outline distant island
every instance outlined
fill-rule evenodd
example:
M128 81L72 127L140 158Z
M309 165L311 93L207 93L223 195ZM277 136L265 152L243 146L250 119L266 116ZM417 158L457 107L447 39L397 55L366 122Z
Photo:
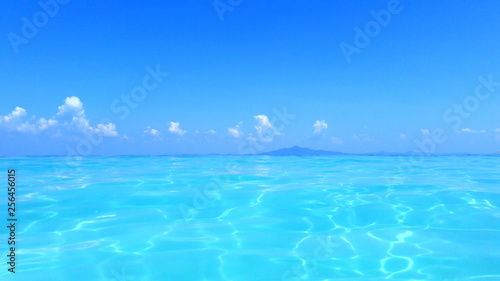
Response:
M257 154L257 155L268 156L326 156L345 155L380 156L404 156L419 155L421 154L413 152L399 153L382 151L371 153L346 153L334 151L316 150L304 147L296 146L288 148L284 148L267 152ZM488 154L479 154L457 153L453 154L447 153L443 154L439 154L435 154L427 155L428 156L465 156L482 155L486 156L491 155L496 155L496 153Z

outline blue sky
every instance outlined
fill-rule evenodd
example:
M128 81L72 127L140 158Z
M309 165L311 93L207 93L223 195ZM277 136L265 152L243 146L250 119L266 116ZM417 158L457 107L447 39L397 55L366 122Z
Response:
M0 67L0 155L135 154L220 153L260 152L296 145L320 149L357 153L382 151L403 152L418 150L426 153L495 153L500 151L500 84L500 2L407 0L397 1L147 1L51 1L3 1L0 10L0 51L2 63ZM286 107L288 118L278 118Z

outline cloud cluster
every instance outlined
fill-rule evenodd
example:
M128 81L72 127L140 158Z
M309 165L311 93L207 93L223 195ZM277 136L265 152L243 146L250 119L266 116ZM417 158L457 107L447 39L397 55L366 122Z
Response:
M263 142L270 142L273 140L273 136L276 135L281 135L283 134L276 130L269 120L268 116L264 115L257 115L253 117L257 121L257 125L254 126L256 135L257 135L257 138L255 138L252 133L249 137L250 140L255 140L255 139L259 140Z
M318 135L319 135L325 130L328 128L328 125L325 120L317 120L315 124L313 124L313 128L314 128L313 134Z
M247 135L247 140L259 141L266 142L271 142L274 135L282 135L271 123L267 115L255 115L254 118L256 120L255 131ZM233 127L227 128L227 136L234 138L240 138L245 135L241 128L243 123L241 121ZM168 131L173 134L183 136L188 132L181 129L179 122L169 122ZM160 132L148 125L145 131L143 132L147 135L154 136L159 136ZM209 136L215 136L219 133L213 129L204 132L204 135ZM195 135L202 133L198 130L193 130Z
M180 123L178 122L169 122L168 125L168 131L172 134L183 136L187 133L187 131L180 128ZM155 137L159 137L161 134L159 130L155 129L150 126L147 126L143 133L147 135ZM209 130L204 132L205 135L210 135L214 136L218 134L215 130L211 129ZM194 130L194 134L196 135L200 134L200 130Z
M487 131L485 130L472 130L468 128L464 128L460 130L459 133L468 133L479 134L484 133Z
M64 104L58 107L58 111L57 116L64 116L66 115L78 117L83 117L85 116L85 112L83 109L83 104L78 97L73 96L71 97L67 97L65 100Z
M186 132L186 131L181 129L179 123L180 122L169 122L169 129L168 127L169 132L173 133L174 134L178 134L176 135L183 136Z
M37 126L43 128L43 130L49 127L48 121L45 119L37 121L38 124L33 124L28 121L23 120L27 115L26 110L20 107L16 107L12 112L6 115L0 117L0 127L1 127L9 131L28 132L32 132L36 130ZM49 123L54 124L54 120Z
M235 138L239 138L243 136L243 132L241 130L241 126L242 122L240 122L233 128L228 128L228 131L229 135Z
M97 127L96 131L100 132L104 135L102 136L118 136L118 134L116 130L116 125L112 123L107 123L109 124L98 124Z
M280 135L281 134L277 131L275 129L271 123L266 115L258 115L254 116L254 118L257 122L257 125L253 127L256 129L256 133L259 135L263 135L267 133L268 131L272 131L272 133L276 135Z
M16 107L11 113L0 117L0 127L8 131L14 131L24 133L33 133L33 134L51 130L57 130L58 134L54 134L59 136L61 131L65 131L73 133L82 133L86 134L91 133L99 133L105 136L118 136L116 129L116 125L112 123L102 124L97 124L95 128L89 125L89 120L86 118L82 103L78 97L73 96L71 97L67 97L62 105L58 107L58 111L56 115L49 119L41 118L37 120L35 117L26 119L27 114L26 110L20 107Z
M26 111L22 108L18 107L16 107L10 114L3 116L0 117L0 123L3 122L5 123L14 122L27 115Z
M160 133L159 131L155 129L150 127L151 126L147 126L146 130L143 132L146 134L157 137L158 135L159 137Z

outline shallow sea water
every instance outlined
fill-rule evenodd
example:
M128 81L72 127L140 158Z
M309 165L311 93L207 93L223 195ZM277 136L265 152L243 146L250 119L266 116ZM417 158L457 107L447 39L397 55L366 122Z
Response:
M15 168L17 173L17 209L16 274L7 273L7 235L2 230L2 252L0 280L96 280L119 281L168 280L448 280L500 280L500 156L456 156L426 157L417 165L397 171L403 158L390 156L287 157L246 156L195 156L189 157L85 157L68 161L63 157L0 158L6 180L8 169ZM2 215L6 221L6 183L2 195Z

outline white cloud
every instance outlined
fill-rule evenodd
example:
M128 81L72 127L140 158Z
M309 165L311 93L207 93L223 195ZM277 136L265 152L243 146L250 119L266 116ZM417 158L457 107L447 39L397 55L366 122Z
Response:
M47 120L44 118L40 118L38 121L38 129L41 131L48 129L50 127L57 125L58 121L54 119L50 118L52 119Z
M281 135L281 133L276 130L270 122L268 117L265 115L257 115L253 118L257 121L257 125L254 126L257 135L257 139L261 140L263 142L271 142L273 139L273 135ZM252 134L251 139L255 138Z
M404 134L400 134L400 139L402 140L406 140L407 138L408 137Z
M321 134L323 131L327 129L328 125L325 121L326 120L317 120L315 124L313 124L314 131L313 133L317 135Z
M255 126L254 127L256 130L258 135L262 135L268 130L272 130L275 135L280 135L280 133L275 130L275 129L270 122L267 116L265 115L257 115L253 117L257 120L258 124Z
M460 130L459 133L474 133L472 134L477 133L475 134L480 133L484 133L487 131L485 130L472 130L468 128L464 128Z
M19 120L23 117L27 115L26 110L20 107L16 107L10 114L3 116L0 117L0 123L6 123L13 122Z
M27 132L32 131L35 129L34 125L33 125L28 122L22 122L23 116L24 118L27 114L26 110L20 107L16 107L12 112L6 115L2 116L0 116L0 126L8 130L12 131Z
M152 136L159 136L160 134L160 132L159 131L155 129L150 127L151 126L147 126L146 130L143 132L145 133Z
M89 121L90 120L86 119L85 112L83 108L83 104L78 97L72 96L73 97L68 97L64 100L64 104L58 107L58 111L56 117L59 121L59 122L63 127L67 127L71 130L82 132L92 132L96 130L89 125Z
M28 122L24 122L16 126L16 130L19 132L26 133L36 133L36 126Z
M83 109L83 104L78 97L74 96L70 97L67 97L64 102L64 104L58 107L58 111L57 116L69 115L74 116L84 116L85 111Z
M96 131L100 132L104 135L102 136L118 136L118 134L116 131L116 125L112 123L108 123L107 125L102 124L98 124L97 127Z
M186 132L186 131L181 129L179 125L179 122L170 122L169 125L169 132L174 133L172 134L177 134L181 136L183 136Z
M83 108L83 104L79 98L75 96L71 96L73 97L68 97L64 100L64 104L58 107L58 111L56 117L55 117L61 126L70 130L70 131L74 131L84 133L92 132L101 134L109 137L114 136L118 136L116 129L116 125L113 123L101 124L97 124L95 128L91 126L89 121L85 115L85 111Z
M240 122L233 128L228 128L228 132L232 137L237 138L241 137L243 136L243 132L242 132L240 127L241 127L242 122Z
M77 131L83 131L81 132L89 131L93 131L93 129L89 124L89 120L85 118L85 116L84 115L79 117L73 116L70 123L67 122L63 124L76 128Z
M430 131L426 129L421 129L421 133L424 135L430 135Z
M211 129L207 132L207 134L212 135L217 135L217 132L215 130Z
M337 137L331 137L332 144L333 143L338 145L342 145L343 143L342 139Z
M27 115L26 110L17 106L12 113L4 116L0 116L0 127L25 133L38 133L49 130L51 128L57 128L59 132L55 135L63 135L61 131L83 133L90 133L88 132L100 133L104 136L118 136L116 129L116 125L112 123L102 124L97 124L96 128L91 127L89 124L89 120L86 118L82 103L78 97L72 96L65 99L63 105L59 106L57 114L53 117L48 119L44 118L41 118L37 120L33 117L28 121L22 122L22 118Z

